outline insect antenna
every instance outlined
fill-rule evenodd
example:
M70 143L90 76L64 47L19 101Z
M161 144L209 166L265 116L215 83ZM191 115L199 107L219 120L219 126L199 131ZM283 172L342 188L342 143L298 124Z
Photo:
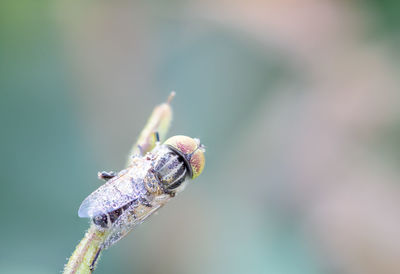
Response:
M95 256L90 266L90 271L93 271L97 260L102 249L101 245Z

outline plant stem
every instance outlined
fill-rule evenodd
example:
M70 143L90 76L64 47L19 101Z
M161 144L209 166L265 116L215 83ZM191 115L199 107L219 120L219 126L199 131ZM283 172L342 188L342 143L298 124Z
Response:
M107 231L98 230L92 222L90 227L81 241L75 249L64 269L64 274L73 274L78 273L82 274L91 273L92 271L91 267L95 258L97 263L100 258L95 256L100 256L100 248L107 236ZM167 101L167 102L155 107L140 135L138 139L132 148L130 155L133 155L150 151L154 148L156 141L153 133L158 132L161 140L165 138L172 119L172 110L170 103L176 93L172 91ZM128 160L127 165L129 165L131 157Z

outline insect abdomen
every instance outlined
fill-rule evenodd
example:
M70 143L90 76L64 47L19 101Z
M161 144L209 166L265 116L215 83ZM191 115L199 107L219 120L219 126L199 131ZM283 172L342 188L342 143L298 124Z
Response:
M93 218L93 223L103 228L107 228L111 226L111 224L113 224L124 211L134 203L134 201L133 201L129 203L120 208L106 214L99 215Z

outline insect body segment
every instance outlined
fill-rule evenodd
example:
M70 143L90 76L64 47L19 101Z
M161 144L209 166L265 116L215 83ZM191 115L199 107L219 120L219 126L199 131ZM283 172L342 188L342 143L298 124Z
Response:
M188 172L185 164L181 156L172 151L170 151L162 156L154 168L154 171L165 193L169 193L174 189L181 185L181 184L185 179Z
M93 222L99 229L108 231L108 236L102 248L108 247L123 237L135 226L141 222L161 207L185 187L187 177L194 178L200 174L204 165L204 149L200 144L199 140L184 136L170 137L163 145L158 145L150 152L142 156L134 156L129 167L116 174L101 172L99 176L109 180L86 198L82 203L78 212L78 216L91 218Z

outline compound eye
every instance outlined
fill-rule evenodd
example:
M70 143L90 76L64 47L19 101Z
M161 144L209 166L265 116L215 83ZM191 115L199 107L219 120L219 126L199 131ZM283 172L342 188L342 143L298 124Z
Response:
M187 136L180 135L174 136L166 140L165 144L177 153L183 157L188 167L191 178L193 179L199 176L202 172L204 168L205 162L204 151L204 147L200 145L200 141L197 139L191 138Z
M193 174L192 179L193 179L199 176L202 172L204 168L205 164L204 148L202 147L201 147L195 151L190 159L190 163L192 170Z

